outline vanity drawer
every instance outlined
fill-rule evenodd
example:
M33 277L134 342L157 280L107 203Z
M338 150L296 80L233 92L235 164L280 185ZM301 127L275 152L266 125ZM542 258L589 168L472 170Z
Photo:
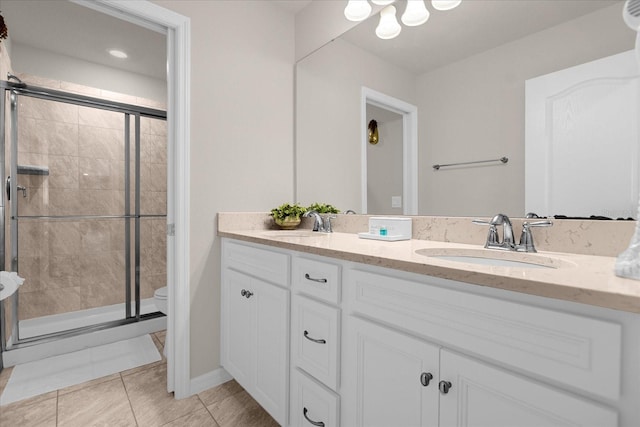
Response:
M473 354L536 377L567 385L607 398L617 399L620 395L622 339L622 328L620 324L496 298L478 295L445 288L455 282L426 276L423 281L412 281L366 271L350 270L345 272L346 299L345 310L424 337L445 346Z
M340 300L340 266L331 263L299 257L295 257L292 262L292 280L294 290L334 304L338 304Z
M290 259L289 255L271 250L263 249L258 248L233 241L223 239L223 257L224 267L230 268L269 282L283 286L289 286L289 271Z
M339 426L339 396L298 369L293 369L292 372L290 422L290 427L306 427L323 423L323 427L328 427Z
M292 325L291 329L292 345L292 359L294 365L301 368L332 389L337 390L338 380L340 341L339 329L340 310L322 303L315 301L300 295L295 295L292 300Z

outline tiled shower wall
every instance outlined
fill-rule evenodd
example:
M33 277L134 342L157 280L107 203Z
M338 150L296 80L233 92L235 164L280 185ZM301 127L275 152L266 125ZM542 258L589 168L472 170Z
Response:
M19 191L10 201L18 203L18 216L124 215L125 211L125 191L124 114L28 97L20 95L18 107L18 164L49 167L49 175L18 175L18 184L26 187L26 197ZM21 320L121 303L125 301L125 219L34 219L20 218L18 236L19 274L26 279L19 293L19 315ZM140 206L142 214L166 215L166 121L141 118ZM154 290L166 285L166 218L141 218L140 261L141 298L152 298ZM67 83L43 79L28 75L20 75L21 79L28 84L153 108L164 109L163 105L133 97ZM134 213L134 121L131 117L131 213ZM131 264L134 264L134 223L131 219ZM131 272L131 284L135 280Z

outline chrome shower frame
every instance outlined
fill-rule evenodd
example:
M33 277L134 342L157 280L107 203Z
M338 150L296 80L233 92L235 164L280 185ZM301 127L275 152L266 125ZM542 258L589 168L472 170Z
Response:
M9 186L9 194L17 195L17 158L18 128L17 123L18 105L17 100L18 96L26 96L122 113L124 117L125 183L125 210L123 215L116 215L18 216L17 203L10 203L11 239L10 268L12 272L18 270L18 218L25 220L34 219L125 219L125 287L125 315L122 319L26 338L20 338L18 305L19 297L19 289L10 297L11 313L11 343L7 340L4 302L0 302L0 370L2 369L2 353L6 351L119 326L164 316L159 312L140 315L140 218L166 218L166 214L162 215L141 215L140 210L140 122L142 117L164 120L168 119L166 111L144 107L28 85L21 82L0 81L3 98L0 104L0 178L6 183L7 176L5 164L6 132L5 114L8 95L10 103L10 117L12 122L10 139L11 149L11 162L9 175L16 178L11 180ZM3 187L0 199L0 272L6 269L5 255L7 208L8 197ZM130 160L130 124L132 116L134 120L135 154L135 199L133 213L130 204L130 185L131 181ZM130 219L134 220L134 289L133 302L131 292L131 223ZM132 302L134 303L134 312L132 313Z

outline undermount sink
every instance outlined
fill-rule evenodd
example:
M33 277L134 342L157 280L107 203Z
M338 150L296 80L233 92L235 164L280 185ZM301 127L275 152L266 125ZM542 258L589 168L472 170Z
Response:
M572 267L575 266L571 262L554 257L533 253L528 253L504 251L500 251L488 249L467 249L445 248L427 248L415 250L415 254L453 262L499 267L522 268L548 268L552 269Z
M265 237L274 238L306 238L324 236L328 235L330 233L315 232L311 230L269 230L262 233Z

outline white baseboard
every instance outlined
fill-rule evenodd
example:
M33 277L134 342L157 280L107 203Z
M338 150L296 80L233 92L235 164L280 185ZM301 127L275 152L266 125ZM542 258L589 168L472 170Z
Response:
M191 379L190 384L190 394L193 395L201 392L208 389L215 387L233 379L231 375L227 371L222 368L219 368L215 370Z

